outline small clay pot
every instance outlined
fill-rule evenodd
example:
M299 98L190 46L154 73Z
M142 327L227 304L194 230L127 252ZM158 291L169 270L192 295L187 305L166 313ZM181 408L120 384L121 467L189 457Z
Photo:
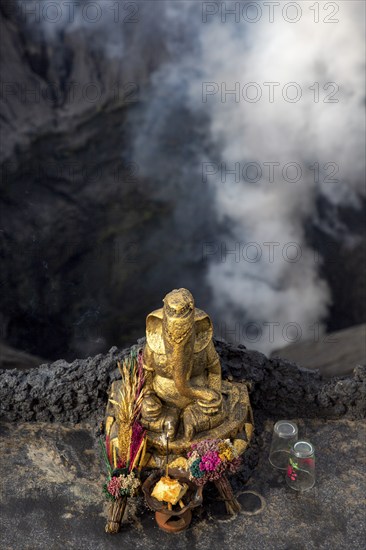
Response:
M160 529L170 533L177 533L186 529L190 524L192 517L192 509L202 504L202 486L198 487L195 483L191 481L185 473L177 469L169 469L168 473L170 477L188 485L188 489L182 500L185 506L181 509L178 503L170 510L167 503L159 501L155 498L151 496L154 487L157 482L164 473L163 471L157 471L153 473L147 478L142 487L145 498L146 504L149 508L155 511L155 519Z
M170 511L170 514L156 511L155 514L155 519L160 529L161 529L169 533L177 533L182 531L186 529L190 524L192 517L192 513L190 509L186 508L182 513L178 514Z

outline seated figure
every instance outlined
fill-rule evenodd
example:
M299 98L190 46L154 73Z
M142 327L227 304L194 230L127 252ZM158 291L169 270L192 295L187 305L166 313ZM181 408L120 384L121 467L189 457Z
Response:
M146 326L146 343L143 354L146 392L142 407L142 417L144 425L151 431L159 432L166 431L172 441L174 440L181 422L185 438L190 441L195 433L214 428L224 420L226 412L222 397L220 361L212 341L213 330L211 321L207 314L195 307L193 297L189 291L185 289L171 291L164 299L164 307L148 315Z
M220 361L212 340L213 332L212 322L205 312L195 307L194 300L190 292L182 288L168 293L163 300L163 307L149 314L146 321L146 342L143 350L144 384L144 394L141 410L141 423L148 431L148 450L155 461L164 455L166 448L162 441L162 435L169 435L169 450L172 456L184 456L193 442L208 438L232 439L239 453L243 453L251 438L253 427L252 413L246 384L222 380ZM113 405L109 402L107 409L106 431L113 440L118 431L118 420ZM118 399L121 380L113 382L110 393L114 400Z

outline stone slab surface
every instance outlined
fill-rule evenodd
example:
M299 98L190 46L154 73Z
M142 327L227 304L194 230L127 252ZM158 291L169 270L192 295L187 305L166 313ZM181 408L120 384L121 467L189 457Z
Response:
M225 517L223 503L218 502L212 489L205 490L205 508L197 511L190 529L178 535L168 535L157 528L152 514L139 499L130 506L121 533L113 536L104 533L106 511L101 494L104 473L93 430L89 424L67 425L47 423L13 423L5 422L1 423L1 470L2 474L0 547L4 550L73 549L97 550L119 548L126 550L159 549L219 549L223 548L261 550L335 550L339 549L364 550L366 537L366 473L365 454L366 426L363 420L346 420L302 419L292 418L298 422L300 435L308 438L316 445L317 459L317 484L312 490L299 495L286 486L283 474L272 469L268 461L268 456L273 420L266 420L260 435L254 443L258 451L258 462L247 484L243 486L236 480L235 489L253 489L264 497L266 505L261 513L251 516L242 514L229 520Z

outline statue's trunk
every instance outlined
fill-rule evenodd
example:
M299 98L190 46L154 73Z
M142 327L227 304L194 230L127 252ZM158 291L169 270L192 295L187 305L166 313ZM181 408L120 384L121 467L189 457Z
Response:
M174 345L167 353L167 360L171 363L174 382L179 393L183 396L190 399L195 399L195 394L194 389L190 386L189 382L193 368L194 354L194 341L193 334L187 342L183 342L178 345Z

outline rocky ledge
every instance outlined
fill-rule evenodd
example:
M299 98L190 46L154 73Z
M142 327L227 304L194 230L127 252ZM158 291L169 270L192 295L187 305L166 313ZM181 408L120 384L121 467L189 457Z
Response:
M116 361L123 358L129 351L112 348L108 354L69 363L61 361L26 371L12 370L0 371L2 471L3 489L1 499L2 514L1 549L58 549L73 548L93 550L122 547L127 549L166 548L184 549L188 547L200 549L226 546L240 550L245 543L253 550L313 550L362 549L366 536L365 518L366 466L361 454L365 439L366 393L366 367L356 367L351 376L325 379L318 372L302 368L281 358L269 359L257 352L216 340L216 347L221 359L224 378L248 381L255 419L256 431L240 472L232 481L236 494L251 488L263 497L266 504L259 514L252 516L245 506L239 516L229 520L224 514L224 504L218 501L212 488L205 489L205 506L197 511L191 528L178 536L166 535L156 527L152 513L145 508L141 498L136 499L126 515L121 533L113 537L104 533L105 511L101 489L104 477L103 465L98 453L96 432L106 405L108 387L118 376ZM298 422L300 435L313 441L317 451L317 484L312 490L303 494L297 494L287 488L283 475L272 469L267 461L274 420L286 417Z
M257 418L270 417L308 417L333 418L346 417L352 419L358 419L366 416L366 366L357 366L351 375L329 379L322 377L318 371L302 368L290 361L277 357L270 359L258 352L246 349L242 344L236 347L221 340L216 340L215 345L221 359L223 377L232 380L244 380L248 382L251 400ZM97 421L102 419L107 400L107 392L112 382L119 377L116 362L128 354L130 349L119 350L114 346L107 354L68 363L62 360L25 371L17 370L0 370L0 392L1 414L4 419L11 421L35 421L68 422ZM142 346L144 340L140 340L136 347Z

